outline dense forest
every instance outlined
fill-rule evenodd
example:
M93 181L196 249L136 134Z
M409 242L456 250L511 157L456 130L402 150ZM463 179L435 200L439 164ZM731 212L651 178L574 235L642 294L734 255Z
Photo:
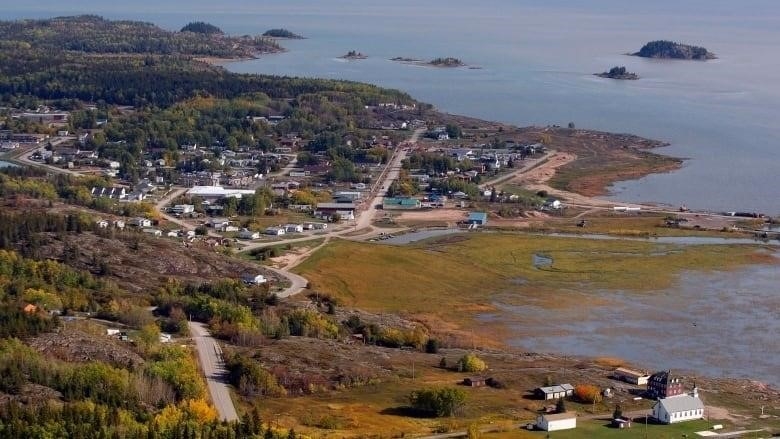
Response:
M93 15L72 16L38 20L0 21L0 39L8 44L33 47L49 51L61 50L100 54L108 53L115 54L152 54L230 57L246 57L258 53L275 52L282 49L272 40L267 38L237 37L218 37L216 32L193 31L185 26L186 32L172 32L164 30L150 23L131 21L112 21ZM197 29L205 30L205 27L190 23Z
M341 322L334 317L335 301L320 305L328 309L299 309L282 304L267 286L249 286L235 279L212 278L194 283L160 277L158 285L133 293L117 273L122 267L100 256L109 252L131 254L156 243L137 231L97 228L98 213L153 216L150 204L118 203L90 196L90 187L112 185L108 178L97 176L76 178L24 168L8 168L0 171L0 341L0 438L91 437L122 438L295 438L295 432L272 429L251 408L240 423L221 423L205 398L205 388L190 348L159 343L160 331L186 336L188 317L208 323L215 335L240 346L255 347L269 338L296 336L332 339L354 333L362 334L367 341L388 346L421 348L429 338L425 330L385 328L356 319ZM217 157L226 150L273 151L282 137L302 140L301 164L330 163L329 180L362 181L366 165L387 161L388 148L374 146L378 138L396 144L403 135L382 128L371 109L382 103L418 105L405 93L354 82L235 74L194 59L203 56L243 56L244 51L280 50L266 38L234 38L221 36L206 23L191 23L178 32L167 32L150 24L84 16L0 22L0 103L22 110L44 105L70 111L69 129L92 130L92 136L80 148L97 151L101 158L119 161L121 176L134 182L139 176L141 159L164 159L173 173L221 169L217 161L180 160L182 144L198 144ZM315 392L326 388L365 383L372 377L346 378L342 374L294 375L282 369L268 370L255 360L238 353L228 353L229 378L241 395L251 398ZM113 346L141 358L133 366L100 359L75 362L34 348L34 338L96 330L88 316L127 325L134 342L124 344L106 339L105 328L93 344ZM253 197L223 201L225 214L261 215L277 201L269 190L260 188ZM14 132L50 132L50 128L14 118L2 113L4 127ZM271 164L260 160L257 171L265 172ZM270 124L266 117L280 115L283 120ZM265 259L268 248L251 256ZM86 242L100 242L100 250L88 246ZM299 198L315 196L300 190ZM154 316L146 307L157 306ZM422 113L430 107L417 105Z

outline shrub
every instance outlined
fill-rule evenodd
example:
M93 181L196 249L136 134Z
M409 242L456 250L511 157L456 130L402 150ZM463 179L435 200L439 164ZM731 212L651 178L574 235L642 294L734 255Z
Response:
M430 388L417 391L411 393L409 397L411 405L414 409L424 414L438 417L453 416L460 411L466 400L466 394L464 390L453 388Z
M593 403L601 401L601 394L600 390L597 386L593 385L577 385L574 390L574 394L575 398L581 402L586 403Z
M487 369L487 364L482 360L474 354L470 353L463 356L457 363L458 367L458 371L463 372L481 372Z
M438 353L439 347L439 341L433 338L431 338L426 342L425 349L426 353L433 354L434 354Z

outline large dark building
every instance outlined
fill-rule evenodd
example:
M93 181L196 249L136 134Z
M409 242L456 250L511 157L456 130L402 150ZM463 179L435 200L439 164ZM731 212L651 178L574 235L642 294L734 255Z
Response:
M658 372L650 376L647 386L647 391L649 396L657 399L670 397L684 394L683 385L682 381L678 378L672 375L671 370Z

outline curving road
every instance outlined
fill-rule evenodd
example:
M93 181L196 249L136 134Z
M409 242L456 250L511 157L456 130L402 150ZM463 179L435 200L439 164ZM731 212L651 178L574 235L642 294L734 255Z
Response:
M226 381L226 370L221 349L215 339L211 336L204 323L189 321L189 329L195 344L200 364L206 380L212 403L219 414L220 420L229 421L235 421L239 419L230 395L229 386Z

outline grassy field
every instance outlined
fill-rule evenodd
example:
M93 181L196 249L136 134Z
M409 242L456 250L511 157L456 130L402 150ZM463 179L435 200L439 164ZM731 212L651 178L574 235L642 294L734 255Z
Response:
M688 270L709 271L734 269L749 263L775 261L756 246L736 245L667 245L625 240L603 240L495 233L452 236L426 243L405 247L336 241L316 252L295 270L311 280L313 287L336 297L345 304L367 310L444 317L451 322L466 324L474 314L491 309L491 300L495 295L509 293L519 300L555 306L579 303L588 291L628 290L646 293L671 287L681 273ZM552 258L552 265L536 268L532 263L534 254Z
M480 437L484 439L534 438L567 439L588 439L592 438L607 439L641 439L645 438L660 439L698 438L697 431L709 430L710 425L709 421L700 420L668 425L649 424L645 430L645 424L637 422L629 429L617 429L609 427L607 421L595 420L578 420L576 429L550 432L535 431L527 431L517 430L498 433L485 434Z

